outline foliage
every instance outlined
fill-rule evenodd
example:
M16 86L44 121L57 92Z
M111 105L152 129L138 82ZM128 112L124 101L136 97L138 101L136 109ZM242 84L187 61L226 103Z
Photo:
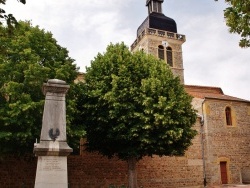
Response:
M13 27L17 24L17 22L14 16L12 15L14 14L6 14L5 10L1 8L0 9L0 19L1 19L5 20L7 24L9 31L9 32L12 31ZM5 5L7 0L0 0L0 5ZM26 0L17 0L20 2L24 4L26 4ZM0 21L0 25L2 25L2 20Z
M55 78L64 80L72 86L67 96L67 109L68 117L67 119L69 136L71 140L75 135L75 139L79 139L79 134L83 133L78 131L72 123L76 120L73 117L80 112L75 108L76 104L75 96L81 87L72 83L77 75L77 69L75 64L73 64L74 60L69 57L67 49L58 45L56 40L53 38L51 33L41 30L38 26L33 27L30 22L20 22L12 35L8 35L8 28L0 25L0 76L1 74L0 83L0 153L5 153L32 152L35 139L40 137L42 115L45 96L42 93L41 87L48 79Z
M117 156L124 161L133 158L140 159L145 156L160 155L183 155L185 151L191 144L192 138L196 135L196 131L191 128L196 120L196 114L191 105L192 98L186 93L183 86L180 82L179 78L174 77L169 67L164 62L142 52L131 53L126 46L123 44L108 45L106 53L102 54L99 53L91 64L91 67L87 67L85 88L86 92L83 93L85 98L83 113L83 118L86 123L87 139L87 148L91 151L97 151L104 155L110 157Z
M84 120L83 121L81 117L82 111L82 105L85 101L84 102L84 98L81 97L83 92L85 92L84 87L82 82L77 83L79 84L71 84L70 89L66 97L67 107L67 134L67 139L70 146L73 147L73 152L74 154L78 154L80 149L80 138L84 137L86 133L85 131Z
M225 0L225 1L228 5L228 6L224 11L224 15L226 20L226 24L229 28L229 31L232 33L236 33L240 35L241 37L240 44L239 42L240 47L250 47L250 0Z

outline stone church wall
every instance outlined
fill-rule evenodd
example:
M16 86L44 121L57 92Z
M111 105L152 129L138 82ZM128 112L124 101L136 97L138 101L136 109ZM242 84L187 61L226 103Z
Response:
M206 175L208 184L212 185L216 185L221 184L220 162L227 162L227 168L228 184L236 184L242 183L242 179L247 178L245 174L249 174L247 173L250 172L250 123L249 104L237 102L219 100L210 100L205 102L205 117L206 125L205 132L206 130L205 144ZM226 107L230 107L232 110L232 117L233 125L231 126L226 125L226 121L225 110Z

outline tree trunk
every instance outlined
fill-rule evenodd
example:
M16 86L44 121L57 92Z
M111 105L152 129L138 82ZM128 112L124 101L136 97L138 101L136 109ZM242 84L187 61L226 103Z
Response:
M132 157L127 160L128 164L128 171L129 169L128 176L129 188L138 188L137 179L136 165L137 161L135 157Z

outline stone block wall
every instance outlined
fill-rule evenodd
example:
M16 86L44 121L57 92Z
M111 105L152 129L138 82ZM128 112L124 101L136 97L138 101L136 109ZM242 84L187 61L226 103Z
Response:
M181 83L184 83L184 75L183 64L182 49L182 45L184 41L182 41L172 38L159 36L157 35L145 34L143 37L133 50L134 51L136 51L140 49L143 49L145 53L150 54L156 57L158 57L158 47L160 44L161 46L163 41L168 41L169 45L172 49L173 53L173 67L171 67L173 74L180 77Z
M233 184L237 184L242 183L242 169L250 167L250 116L248 113L249 103L239 102L234 101L216 100L207 100L204 107L205 117L205 147L206 173L207 181L209 185L217 185L222 183L221 180L220 162L227 162L227 169L228 183ZM231 126L226 125L226 121L225 110L226 107L230 107L232 110L232 117L233 125Z
M245 167L243 168L242 168L241 172L242 182L246 184L250 184L250 167Z

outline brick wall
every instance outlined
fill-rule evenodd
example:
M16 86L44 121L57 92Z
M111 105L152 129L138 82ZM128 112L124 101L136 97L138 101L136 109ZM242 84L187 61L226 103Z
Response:
M191 162L184 157L147 157L141 160L137 166L138 172L138 184L145 188L150 188L155 187L159 188L190 187L202 187L203 182L202 173L202 167L199 161L191 161ZM127 181L128 177L127 172L127 166L126 162L115 159L110 160L97 154L87 154L87 153L81 156L68 156L68 171L69 187L78 188L107 188L112 184L118 186L127 185ZM21 159L14 158L9 158L1 162L0 171L0 183L2 188L25 187L25 188L34 187L36 168L36 157L28 161Z
M138 184L144 188L148 188L157 187L157 188L202 187L203 183L203 171L201 155L200 135L197 135L193 142L193 144L186 153L184 157L145 157L137 164L138 178ZM81 156L68 156L68 178L70 186L68 187L83 188L107 188L112 184L118 186L127 185L128 174L127 163L119 160L117 158L111 159L101 156L95 153L82 152ZM27 158L20 158L8 157L0 162L0 187L6 188L19 187L34 187L36 168L36 163L37 159L35 157ZM199 128L199 123L197 122L195 126L198 131Z
M0 187L3 188L27 187L34 187L36 170L36 161L37 161L35 157L25 157L19 158L21 157L9 157L5 158L1 158L0 161Z
M82 154L82 156L68 156L68 176L71 187L81 187L85 188L86 187L90 188L101 187L107 187L111 184L118 185L120 186L127 183L127 167L125 162L115 159L110 160L105 157L92 153L87 153L87 152Z

